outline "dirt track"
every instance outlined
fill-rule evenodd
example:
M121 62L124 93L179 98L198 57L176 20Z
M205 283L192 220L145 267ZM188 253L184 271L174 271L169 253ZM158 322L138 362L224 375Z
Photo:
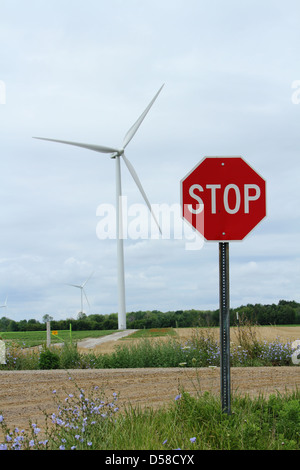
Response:
M154 408L165 404L173 400L178 393L181 387L192 393L209 391L220 395L220 368L212 369L208 368L194 369L174 368L170 369L121 369L109 370L33 371L0 371L0 414L3 413L6 422L12 430L15 426L27 429L29 420L40 423L43 427L44 421L43 409L50 413L57 410L53 400L53 390L56 390L61 398L61 403L75 388L70 376L77 385L86 391L96 385L103 389L110 400L114 391L120 395L119 404L126 403ZM262 394L266 396L277 391L284 393L285 391L300 388L300 366L293 367L255 368L231 368L231 384L233 393L244 394L255 396ZM293 329L292 334L300 337L298 332ZM109 344L107 342L104 348L108 348ZM287 330L290 335L291 330Z

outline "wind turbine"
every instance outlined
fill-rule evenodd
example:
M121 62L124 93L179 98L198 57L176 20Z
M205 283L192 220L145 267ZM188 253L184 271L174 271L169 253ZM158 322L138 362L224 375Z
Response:
M84 288L86 284L92 276L94 274L92 273L86 281L82 284L81 285L67 284L69 286L76 287L74 288L79 288L81 291L81 313L83 313L83 293L84 295L89 306L90 306L88 299L85 292Z
M138 119L128 131L125 136L123 141L123 145L121 149L97 145L73 142L61 140L37 137L33 137L36 139L71 145L95 151L100 153L111 154L111 158L116 160L116 219L117 251L118 273L118 327L120 331L126 329L125 287L124 264L123 236L122 223L122 196L121 179L120 158L122 157L132 177L140 191L161 233L161 231L158 222L153 212L149 201L147 197L136 172L129 160L125 156L125 149L136 133L161 91L164 85L163 84L147 107Z

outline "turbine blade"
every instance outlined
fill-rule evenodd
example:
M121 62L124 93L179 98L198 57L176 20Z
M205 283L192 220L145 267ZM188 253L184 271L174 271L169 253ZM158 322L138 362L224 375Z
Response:
M94 273L94 271L93 271L86 281L82 284L82 286L83 288L90 279Z
M90 303L89 302L86 294L83 288L83 292L84 294L89 307L90 307Z
M48 141L71 145L91 150L102 153L113 154L111 153L119 152L117 149L109 147L97 145L81 143L66 141L54 139L45 138L37 137L32 137L35 139Z
M134 168L130 162L125 156L124 153L122 156L126 165L141 193L149 209L151 214L157 225L159 229L160 233L162 233L161 229L157 220L152 210L151 204L150 203L148 199L140 181L136 172Z
M66 284L66 285L78 288L81 288L81 286L77 285L70 284Z
M151 108L158 96L164 86L163 84L162 86L157 93L145 110L139 118L135 123L129 130L125 136L124 139L123 145L123 149L127 148L126 147L132 139L140 126Z

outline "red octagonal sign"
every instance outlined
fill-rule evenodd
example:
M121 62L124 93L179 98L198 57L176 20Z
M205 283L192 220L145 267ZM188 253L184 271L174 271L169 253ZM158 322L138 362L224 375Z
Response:
M205 157L195 168L186 175L181 182L181 194L182 214L183 218L197 230L207 241L236 241L243 240L248 233L266 216L266 181L240 157Z

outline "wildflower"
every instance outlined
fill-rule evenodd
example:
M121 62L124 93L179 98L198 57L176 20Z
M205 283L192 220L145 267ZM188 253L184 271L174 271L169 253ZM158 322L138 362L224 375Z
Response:
M59 448L59 450L65 450L65 446L61 445Z
M34 444L34 440L30 440L29 442L29 446L32 447L34 447L35 443Z
M175 401L179 400L181 398L181 394L180 394L175 397Z
M7 445L5 444L0 444L0 450L8 450L7 447Z
M196 441L196 437L192 437L191 439L190 437L190 442L193 443Z
M168 439L164 440L166 441L163 441L163 445L167 443Z
M3 415L0 415L0 423L4 421L4 419Z
M88 447L89 446L92 446L92 442L87 442Z

